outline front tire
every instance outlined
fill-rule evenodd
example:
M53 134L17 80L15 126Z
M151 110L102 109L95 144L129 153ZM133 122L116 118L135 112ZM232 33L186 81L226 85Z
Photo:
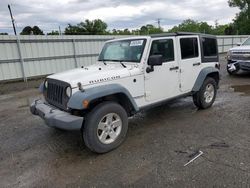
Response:
M85 123L83 129L83 138L86 146L92 151L98 153L105 153L115 149L122 144L126 137L127 132L128 128L128 117L127 113L123 107L117 103L113 102L105 102L98 105L86 116Z
M206 109L212 106L215 100L217 92L217 84L214 78L208 77L208 79L207 77L203 83L203 84L198 92L193 95L193 100L195 105L200 109Z

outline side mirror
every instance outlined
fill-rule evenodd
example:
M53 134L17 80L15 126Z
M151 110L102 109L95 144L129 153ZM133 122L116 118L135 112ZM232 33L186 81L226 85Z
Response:
M151 55L148 60L148 65L153 66L159 66L163 64L163 56L161 55Z
M237 43L237 46L241 46L242 43L238 42L240 43Z
M149 73L154 71L154 66L161 66L163 63L163 56L161 55L151 55L148 60L148 65L149 65L151 66L147 67L146 72Z

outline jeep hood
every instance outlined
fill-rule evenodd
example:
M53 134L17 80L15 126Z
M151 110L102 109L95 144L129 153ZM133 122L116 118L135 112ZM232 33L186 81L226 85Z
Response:
M242 46L238 46L230 49L230 51L235 52L235 51L238 52L250 52L250 45L244 45Z
M58 80L66 82L70 84L72 88L75 88L79 82L84 86L89 85L101 83L115 80L130 76L131 76L131 72L134 74L139 72L139 68L138 68L134 65L127 65L126 63L126 68L124 68L121 64L117 63L113 63L105 65L103 64L98 63L93 65L81 68L79 68L51 75L46 78Z

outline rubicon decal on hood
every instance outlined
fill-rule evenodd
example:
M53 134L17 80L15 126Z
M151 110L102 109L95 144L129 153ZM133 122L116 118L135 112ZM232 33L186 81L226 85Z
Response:
M95 80L93 80L89 81L89 84L91 84L103 82L109 81L113 80L120 79L120 76L111 76L113 77L108 77Z

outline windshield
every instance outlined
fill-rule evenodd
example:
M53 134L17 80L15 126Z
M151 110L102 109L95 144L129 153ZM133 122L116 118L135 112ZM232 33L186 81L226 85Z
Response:
M250 38L249 38L241 45L250 45Z
M135 39L131 40L127 40L117 41L106 43L99 57L99 61L108 61L127 62L134 62L139 63L143 54L144 48L146 43L146 39Z

